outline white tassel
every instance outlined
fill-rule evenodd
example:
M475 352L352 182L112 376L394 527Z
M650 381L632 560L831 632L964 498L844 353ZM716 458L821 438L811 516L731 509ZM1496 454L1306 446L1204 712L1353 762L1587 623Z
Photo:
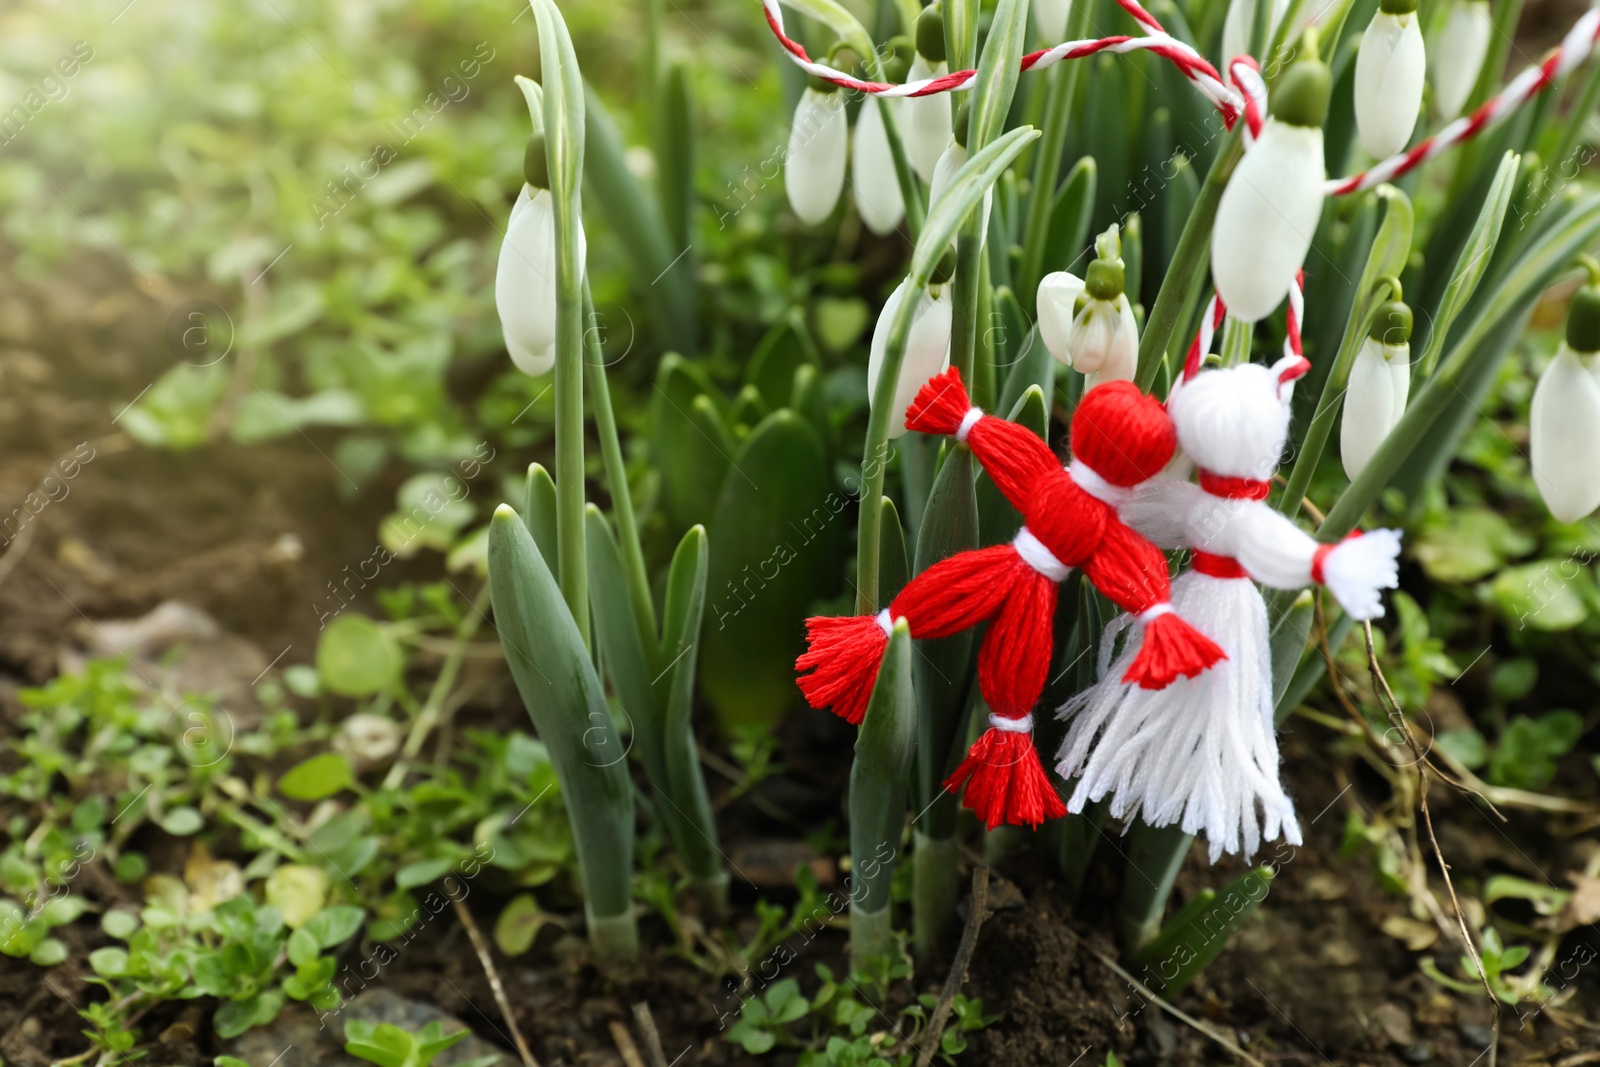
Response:
M1297 846L1302 840L1292 804L1279 781L1279 757L1273 726L1269 644L1265 604L1252 582L1187 572L1172 583L1173 608L1223 647L1228 657L1197 677L1180 679L1161 691L1122 684L1120 678L1140 647L1140 633L1133 627L1121 652L1105 669L1103 680L1062 707L1070 726L1058 756L1058 774L1080 779L1067 805L1073 813L1111 793L1111 815L1124 819L1138 814L1153 826L1177 824L1187 833L1206 835L1213 864L1225 853L1254 854L1263 842L1281 837Z
M1397 587L1398 581L1397 557L1400 549L1399 532L1391 529L1379 529L1339 543L1328 551L1322 562L1321 575L1323 584L1352 618L1363 621L1380 617L1385 613L1380 597L1380 589Z

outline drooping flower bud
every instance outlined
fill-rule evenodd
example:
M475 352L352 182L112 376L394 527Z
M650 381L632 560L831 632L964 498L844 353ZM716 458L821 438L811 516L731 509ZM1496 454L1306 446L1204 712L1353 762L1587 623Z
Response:
M1067 25L1072 7L1072 0L1033 0L1031 9L1036 27L1047 45L1059 44L1066 40Z
M549 188L544 135L536 133L529 141L524 160L525 183L513 207L499 255L495 283L496 306L506 347L515 365L526 374L538 376L551 370L555 362L557 254L553 200ZM586 241L580 220L576 231L580 271L586 259Z
M906 434L905 413L924 382L948 368L952 325L952 305L948 283L954 262L953 254L947 253L928 288L919 294L917 308L910 330L895 387L888 435L892 440ZM869 407L875 396L893 322L908 294L909 278L900 283L885 303L875 326L870 347L868 370Z
M1530 413L1530 461L1537 489L1553 516L1561 522L1576 522L1593 512L1600 503L1600 288L1593 283L1576 293L1567 320L1566 339L1540 377L1533 396Z
M910 163L924 181L933 182L938 160L951 139L952 115L949 94L940 94L905 99L903 140ZM926 7L917 20L915 30L916 53L908 73L908 81L919 81L947 73L943 17L938 5Z
M1493 33L1492 18L1487 0L1456 0L1451 6L1444 25L1431 52L1435 107L1441 118L1450 119L1460 114L1479 76Z
M1358 54L1354 86L1354 110L1362 146L1376 159L1384 159L1402 150L1410 139L1420 111L1426 72L1426 55L1415 0L1383 0L1362 38Z
M832 84L813 78L801 97L795 112L786 158L785 187L791 207L802 222L814 225L825 221L833 211L843 187L849 142L848 124L843 95Z
M1307 254L1320 217L1326 173L1321 125L1327 114L1331 80L1327 66L1315 58L1314 49L1302 49L1311 54L1291 65L1272 97L1272 113L1252 147L1235 169L1219 201L1212 242L1213 281L1231 316L1251 323L1267 316L1284 300Z
M954 128L949 142L940 156L930 185L929 208L936 204L940 196L968 159L966 144L971 104L964 102L958 111ZM992 187L984 191L979 233L981 246L987 238L993 191Z
M1225 17L1220 60L1223 68L1236 56L1250 54L1250 40L1258 3L1268 2L1272 5L1263 49L1269 44L1275 33L1288 5L1287 0L1231 0ZM1310 1L1303 6L1313 6Z
M1086 389L1110 380L1133 380L1137 366L1138 330L1131 306L1124 293L1125 269L1120 256L1118 226L1114 225L1096 240L1097 257L1088 267L1080 301L1065 337L1064 354L1056 357L1087 376Z
M880 108L899 106L897 101L882 101L870 94L862 103L854 133L854 143L851 161L852 185L859 212L864 223L875 234L884 235L894 230L904 217L904 203Z
M1414 318L1409 307L1397 299L1383 305L1354 360L1345 393L1340 438L1342 464L1348 477L1355 480L1384 440L1403 416L1409 391L1410 369L1410 337Z
M1061 271L1047 274L1040 282L1036 296L1037 321L1040 338L1054 358L1065 365L1072 366L1072 359L1066 343L1084 294L1085 281L1068 272Z

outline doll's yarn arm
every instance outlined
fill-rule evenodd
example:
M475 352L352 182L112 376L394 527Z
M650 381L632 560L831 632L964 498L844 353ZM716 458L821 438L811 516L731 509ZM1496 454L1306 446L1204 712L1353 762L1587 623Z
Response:
M1189 512L1202 495L1200 487L1189 481L1166 477L1159 477L1133 487L1118 509L1119 518L1136 532L1162 549L1175 550L1188 547L1187 524Z
M907 411L907 428L923 433L950 436L967 445L1007 500L1021 512L1036 492L1041 479L1062 476L1061 463L1045 442L1025 427L991 415L972 405L957 368L951 368L925 382Z
M1280 513L1262 503L1238 509L1230 521L1226 539L1232 546L1231 553L1255 581L1272 588L1297 589L1313 583L1325 586L1351 616L1361 621L1379 617L1384 613L1380 591L1398 585L1399 532L1386 529L1353 535L1335 544L1321 544Z
M1144 631L1140 650L1123 676L1123 681L1149 689L1163 688L1179 677L1193 677L1226 656L1220 646L1176 614L1172 606L1166 559L1159 549L1120 521L1109 521L1102 542L1084 566L1085 576L1105 595L1135 618Z

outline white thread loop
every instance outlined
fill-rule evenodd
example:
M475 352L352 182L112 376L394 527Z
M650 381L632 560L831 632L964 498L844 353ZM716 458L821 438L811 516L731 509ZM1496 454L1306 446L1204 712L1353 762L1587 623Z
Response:
M1139 613L1138 620L1141 624L1147 625L1161 617L1176 612L1171 602L1161 602Z
M1018 733L1031 733L1033 725L1033 718L1031 713L1027 714L1020 718L1010 718L991 712L988 719L990 726L1003 732Z
M891 616L890 611L886 608L877 613L875 620L880 628L884 633L886 637L892 636L893 628L893 620Z
M976 407L971 407L965 414L955 434L956 440L961 443L965 443L971 430L984 415L983 409Z
M1061 562L1025 525L1014 538L1013 546L1024 562L1041 575L1057 583L1064 581L1072 569Z
M1076 484L1092 497L1114 508L1119 508L1129 497L1131 490L1125 487L1113 485L1080 459L1073 459L1067 469Z

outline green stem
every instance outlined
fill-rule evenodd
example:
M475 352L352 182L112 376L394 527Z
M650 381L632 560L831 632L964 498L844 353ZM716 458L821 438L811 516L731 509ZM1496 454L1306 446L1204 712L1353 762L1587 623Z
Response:
M1051 74L1040 141L1035 159L1025 232L1023 258L1017 286L1018 299L1030 314L1035 313L1036 290L1043 273L1046 245L1068 125L1076 94L1081 63L1060 64ZM1073 6L1068 29L1068 39L1079 39L1087 35L1094 5L1084 1ZM1077 250L1059 250L1072 254Z
M886 139L889 146L905 210L905 222L913 245L920 235L925 216L925 206L923 202L920 183L911 166L891 108L886 101L879 101L879 111ZM877 77L883 77L880 61Z
M959 369L964 382L972 383L977 341L979 290L983 236L981 231L982 211L981 206L972 212L957 239L956 270L952 282L952 308L951 365Z
M1153 383L1171 338L1182 316L1183 309L1194 296L1207 273L1210 236L1220 196L1243 153L1242 131L1245 123L1239 122L1209 172L1182 232L1164 282L1161 286L1141 337L1136 381L1141 389L1148 391Z
M1129 833L1128 862L1122 893L1118 903L1118 932L1124 955L1130 956L1148 945L1160 931L1162 918L1176 878L1194 838L1176 825L1152 827L1140 820Z
M583 383L583 280L575 252L577 220L568 217L558 202L556 215L557 261L557 329L555 377L555 410L558 565L560 588L580 634L588 645L590 637L584 521L585 489Z
M445 701L454 685L464 660L466 651L483 620L490 603L490 587L486 581L460 620L449 652L417 716L402 748L401 755L385 777L384 789L398 788L404 780L411 760L416 758L428 736L439 723Z
M616 520L625 570L642 645L653 663L659 639L648 573L642 549L615 418L612 406L603 354L597 329L586 330L586 352L585 368L606 477ZM584 284L584 317L586 322L594 320L592 298L587 279Z
M1558 167L1565 163L1576 149L1582 138L1589 119L1600 104L1600 62L1591 59L1590 68L1578 97L1564 126L1555 151L1547 162L1547 167Z
M926 287L913 279L891 325L890 333L872 402L864 444L861 474L862 489L859 501L857 559L857 614L875 614L878 610L878 591L881 554L880 533L882 509L880 505L887 461L890 453L888 442L889 421L896 387L913 318Z

